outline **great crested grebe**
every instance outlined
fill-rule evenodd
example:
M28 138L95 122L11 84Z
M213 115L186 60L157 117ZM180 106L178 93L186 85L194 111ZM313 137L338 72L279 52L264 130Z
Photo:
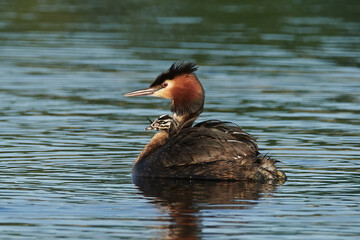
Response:
M257 181L274 180L282 182L286 181L286 176L281 170L277 170L275 165L277 161L265 156L260 155L255 138L233 123L216 120L204 121L192 126L197 117L202 113L204 104L205 92L195 73L198 67L193 63L180 61L175 63L165 72L159 75L148 88L134 91L124 94L127 97L149 95L172 100L171 107L172 115L162 115L145 129L154 129L159 131L153 137L140 154L134 163L132 173L134 177L147 177L197 179L232 180L253 180Z

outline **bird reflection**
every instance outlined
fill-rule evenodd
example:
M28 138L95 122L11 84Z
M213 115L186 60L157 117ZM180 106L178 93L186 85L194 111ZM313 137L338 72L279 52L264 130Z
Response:
M162 227L164 231L162 239L199 239L202 231L202 218L201 214L204 210L215 209L246 209L252 207L260 197L270 196L276 186L274 182L268 182L264 183L243 181L238 182L188 180L174 179L168 179L134 178L133 181L145 197L149 197L153 198L152 203L156 205L159 209L166 212L170 217L168 225Z

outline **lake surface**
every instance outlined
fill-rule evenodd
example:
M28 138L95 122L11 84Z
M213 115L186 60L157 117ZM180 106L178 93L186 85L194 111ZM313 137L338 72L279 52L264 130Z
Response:
M337 1L225 1L184 1L171 3L167 1L95 1L5 0L0 3L0 239L48 239L59 238L84 239L359 239L360 233L360 5L359 0ZM199 64L198 75L206 90L206 105L200 120L217 119L235 122L258 139L261 151L281 161L278 165L289 177L284 185L168 180L144 180L133 183L131 177L132 163L154 133L143 130L148 124L146 117L154 118L169 111L169 101L150 97L126 98L121 94L147 86L177 59L193 60Z

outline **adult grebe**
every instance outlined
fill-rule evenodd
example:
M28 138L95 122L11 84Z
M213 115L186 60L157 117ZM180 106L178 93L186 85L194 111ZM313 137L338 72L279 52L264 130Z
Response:
M153 137L143 150L134 163L132 172L134 177L151 177L197 179L230 180L253 180L257 181L274 180L282 182L286 181L286 175L275 167L276 160L260 155L255 138L233 123L216 120L205 121L192 126L194 122L203 109L205 94L202 86L194 72L198 69L195 64L183 61L174 63L167 71L159 75L149 88L139 90L127 93L123 96L135 96L150 95L172 100L171 111L175 114L159 116L147 129L155 129L159 131Z

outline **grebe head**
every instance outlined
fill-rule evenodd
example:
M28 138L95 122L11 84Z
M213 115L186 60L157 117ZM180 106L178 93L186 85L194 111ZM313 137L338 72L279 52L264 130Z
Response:
M202 86L195 73L197 67L194 63L181 61L179 62L174 62L169 69L158 76L155 80L148 88L134 91L125 94L123 95L128 97L137 96L149 95L172 100L171 109L172 112L179 116L189 114L201 114L203 107L205 94Z

